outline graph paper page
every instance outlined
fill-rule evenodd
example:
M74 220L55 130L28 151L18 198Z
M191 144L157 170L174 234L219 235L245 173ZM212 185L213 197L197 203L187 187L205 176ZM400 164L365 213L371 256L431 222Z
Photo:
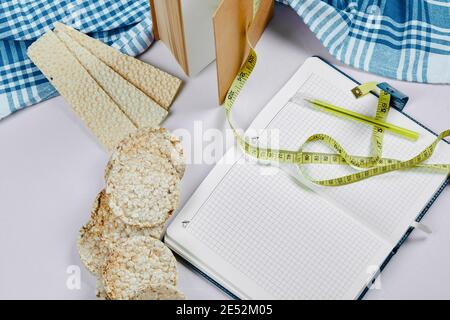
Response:
M365 287L373 271L383 262L410 224L445 180L444 174L427 174L417 171L389 174L345 187L308 189L280 169L269 169L238 155L234 164L230 166L218 164L174 221L168 232L169 236L180 243L202 269L226 287L239 292L241 298L314 299L355 299ZM311 135L319 133L329 134L339 141L349 153L356 155L370 155L371 127L337 118L312 108L302 102L303 97L319 98L365 114L373 116L377 100L372 96L356 101L349 91L356 84L317 58L311 58L297 73L261 113L252 125L254 129L270 129L279 130L280 147L295 150ZM412 157L435 137L397 111L392 111L387 120L421 132L421 139L414 143L386 133L384 152L386 156L402 159ZM350 173L352 168L338 166L311 166L306 169L314 178L328 178ZM450 160L447 146L438 149L436 160ZM310 151L331 152L328 148L317 143L306 149ZM189 221L188 227L177 228L184 221Z
M415 219L446 179L446 173L419 169L406 170L375 177L353 184L337 187L321 187L316 189L344 210L368 225L381 236L394 244L404 235L406 229ZM348 90L342 90L324 76L316 73L311 73L307 81L303 83L292 99L270 123L268 128L281 128L279 141L283 148L295 150L310 136L317 133L325 133L336 139L352 155L371 156L371 143L372 127L359 123L336 117L325 112L317 110L304 101L304 97L318 98L369 116L374 116L378 99L372 96L362 101L356 100ZM418 141L411 141L386 131L383 146L383 157L407 160L417 155L436 139L434 135L393 108L389 114L387 121L421 133ZM328 179L343 176L357 171L347 166L307 165L305 170L310 177L316 179ZM428 163L450 163L450 146L442 141ZM319 142L307 147L307 151L334 152Z
M351 288L356 274L369 280L371 260L374 254L385 246L382 241L356 223L345 214L331 205L316 194L303 188L283 172L265 175L261 173L258 165L246 163L239 163L234 166L201 209L192 220L186 229L234 267L278 299L337 299L345 297Z

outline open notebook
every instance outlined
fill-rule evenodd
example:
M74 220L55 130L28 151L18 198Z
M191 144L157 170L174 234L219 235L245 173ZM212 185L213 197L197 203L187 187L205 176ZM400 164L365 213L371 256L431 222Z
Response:
M252 161L234 148L219 162L168 228L165 240L170 247L208 277L238 298L247 299L354 299L360 297L379 268L384 266L411 230L411 225L422 216L446 184L447 174L416 169L378 176L358 183L339 187L318 187L300 183L289 174L291 168L271 169L277 172L267 172L263 166ZM335 137L352 155L369 155L372 130L370 126L335 117L307 106L300 97L305 96L319 98L370 116L375 114L377 97L370 95L356 101L349 90L355 87L355 82L319 58L310 58L304 64L263 110L251 125L253 129L280 129L280 147L295 150L312 134L325 133ZM406 160L415 155L434 140L435 136L416 122L397 110L391 110L387 121L420 132L420 140L413 142L386 132L383 156ZM353 171L350 167L309 165L307 169L310 175L318 179L336 177ZM442 142L429 162L450 163L450 146ZM307 151L331 152L321 145L311 145Z

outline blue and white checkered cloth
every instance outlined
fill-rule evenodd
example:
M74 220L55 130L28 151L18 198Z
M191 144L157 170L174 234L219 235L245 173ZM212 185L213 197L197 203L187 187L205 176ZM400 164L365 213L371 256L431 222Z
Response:
M334 56L340 61L358 68L387 77L411 81L431 83L450 83L450 0L276 0L293 8L330 52ZM0 0L0 119L18 110L54 96L58 93L26 56L26 49L34 40L52 28L53 22L60 21L99 39L130 55L136 55L144 51L152 42L149 0Z
M354 67L391 78L416 82L433 83L450 83L450 0L277 0L290 6L302 17L304 21L333 56L339 60Z
M48 0L0 0L0 119L18 110L37 103L57 95L56 91L43 75L27 56L26 51L29 45L46 32L52 29L54 22L60 21L109 44L123 52L130 55L138 55L148 48L153 40L151 32L152 25L148 0L60 0L56 1Z

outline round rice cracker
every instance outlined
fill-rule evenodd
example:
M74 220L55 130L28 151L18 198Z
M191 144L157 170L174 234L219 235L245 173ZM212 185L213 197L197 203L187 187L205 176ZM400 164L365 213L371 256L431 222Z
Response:
M180 179L175 169L166 158L150 154L127 160L122 163L117 163L112 167L107 181L106 192L109 198L109 205L113 213L127 225L149 228L162 225L168 220L179 204L180 192Z
M111 213L108 203L108 198L104 190L98 194L93 206L90 220L86 225L81 228L77 245L79 254L81 260L88 270L95 275L99 275L104 265L110 249L122 241L132 237L142 236L151 237L156 239L160 239L164 229L164 225L156 226L152 228L142 228L133 226L129 226L125 224Z
M131 300L137 298L141 293L146 292L149 288L166 284L175 286L177 279L176 260L171 251L160 241L152 238L144 237L134 237L123 242L114 249L109 256L102 273L104 287L108 298L115 300Z
M152 286L137 296L135 300L184 300L186 299L184 294L178 290L175 286L167 284L162 284L160 285Z
M80 229L77 245L79 255L82 262L89 271L95 275L99 275L107 257L108 253L108 248L103 245L102 237L104 218L107 208L107 204L104 203L102 193L100 193L95 200L91 213L91 217L87 224Z
M122 241L126 240L130 238L143 236L144 237L150 237L159 240L162 236L165 226L164 224L159 225L149 228L143 228L138 226L134 226L126 224L120 219L115 216L110 210L108 215L104 219L102 237L102 239L109 248L113 248ZM109 202L107 199L105 201Z
M142 227L128 225L123 222L114 215L109 207L109 199L104 189L99 195L102 208L100 212L101 218L100 237L103 242L104 240L104 245L111 249L119 243L129 238L142 236L147 237L151 237L157 239L161 239L165 226L166 225L160 225L150 228L140 228Z
M132 133L119 144L113 154L111 160L106 169L105 175L107 179L110 171L115 162L125 162L129 160L143 155L152 154L167 158L174 167L181 179L184 175L186 166L184 156L183 147L179 139L173 136L164 128L143 128Z

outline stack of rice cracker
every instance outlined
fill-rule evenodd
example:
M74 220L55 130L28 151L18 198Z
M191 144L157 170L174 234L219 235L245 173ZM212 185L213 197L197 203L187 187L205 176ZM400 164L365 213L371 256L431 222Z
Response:
M179 204L180 182L185 170L185 163L181 143L164 129L156 128L148 128L139 130L129 135L115 148L105 172L106 188L100 192L94 203L89 222L81 228L78 241L78 249L81 260L89 271L97 276L97 297L102 299L121 300L141 300L184 299L184 295L176 288L177 278L176 261L172 253L160 240L166 223Z

